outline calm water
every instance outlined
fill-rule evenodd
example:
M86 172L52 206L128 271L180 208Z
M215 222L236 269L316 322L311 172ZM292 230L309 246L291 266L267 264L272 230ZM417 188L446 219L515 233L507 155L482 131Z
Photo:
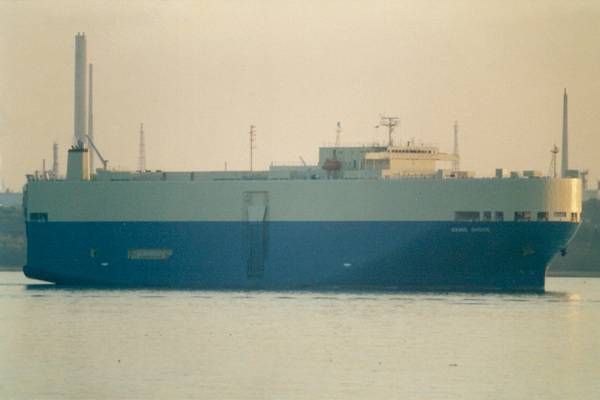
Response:
M65 290L43 285L33 285L18 272L0 272L0 398L76 398L331 399L392 399L600 399L600 279L549 278L545 295L484 294L259 292Z

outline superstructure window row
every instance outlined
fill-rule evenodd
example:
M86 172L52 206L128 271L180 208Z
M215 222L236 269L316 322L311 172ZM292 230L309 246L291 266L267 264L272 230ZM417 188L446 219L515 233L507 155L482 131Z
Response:
M471 222L480 222L478 221L489 222L495 221L497 222L504 221L504 211L485 211L481 212L477 211L456 211L454 221ZM537 212L534 220L534 214L530 211L516 211L514 214L514 221L520 222L537 221L550 221L550 213L546 211ZM554 220L568 220L572 222L579 222L579 214L575 212L570 213L564 212L554 212L552 215Z
M483 222L500 221L504 221L504 212L500 211L495 211L493 214L492 211L484 211L482 214L478 211L455 211L455 221L472 222L485 221Z

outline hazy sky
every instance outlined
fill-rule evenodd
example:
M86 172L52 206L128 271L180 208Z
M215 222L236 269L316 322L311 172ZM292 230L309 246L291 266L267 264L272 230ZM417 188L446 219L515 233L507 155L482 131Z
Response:
M111 165L134 169L137 164L139 122L145 122L148 168L172 170L222 169L226 160L230 169L248 168L248 126L257 125L256 167L266 168L271 161L297 162L300 155L309 162L316 162L318 145L335 140L335 121L342 121L344 142L368 142L385 138L384 132L373 129L382 113L399 116L403 122L397 138L438 143L443 150L452 150L452 122L459 120L462 166L488 176L497 168L549 170L551 145L560 144L563 88L567 87L570 97L571 167L589 169L593 178L600 178L600 1L306 1L99 1L0 1L0 152L6 184L20 190L25 174L41 168L42 157L50 164L52 141L59 142L61 168L64 172L67 147L73 137L73 96L74 34L87 33L88 61L94 63L94 114L96 142Z

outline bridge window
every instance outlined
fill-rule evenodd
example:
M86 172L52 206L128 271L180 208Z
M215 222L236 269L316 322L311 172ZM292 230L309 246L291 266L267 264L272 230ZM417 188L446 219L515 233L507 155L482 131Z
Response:
M135 248L133 249L128 249L128 259L154 260L164 260L169 258L172 254L172 250L164 248Z
M472 222L479 221L480 219L480 212L478 211L456 211L455 214L455 221L465 221Z
M492 212L490 211L484 211L483 214L483 221L491 221L492 219Z
M494 217L495 221L504 221L504 212L500 211L496 211Z
M572 212L574 213L571 213L571 221L574 222L578 222L578 214L576 212Z
M527 211L516 211L514 215L514 220L517 221L531 221L531 212Z
M567 213L565 212L554 212L554 217L559 218L565 218L567 217Z

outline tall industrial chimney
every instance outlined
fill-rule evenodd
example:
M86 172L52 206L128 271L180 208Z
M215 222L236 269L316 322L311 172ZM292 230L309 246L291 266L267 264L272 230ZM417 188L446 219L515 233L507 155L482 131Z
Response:
M567 177L569 168L568 161L568 143L569 145L568 136L568 99L566 87L564 91L563 102L563 116L562 139L562 155L561 174L562 178Z
M55 179L58 178L59 171L58 162L58 145L55 141L53 144L53 157L52 170L52 174Z
M93 120L93 66L90 62L89 67L89 82L88 113L87 135L94 144ZM94 174L94 152L90 152L90 171Z
M86 117L86 71L87 67L86 54L86 38L84 33L78 33L75 37L75 53L74 98L74 143L76 146L78 142L86 143L85 139L87 118Z

